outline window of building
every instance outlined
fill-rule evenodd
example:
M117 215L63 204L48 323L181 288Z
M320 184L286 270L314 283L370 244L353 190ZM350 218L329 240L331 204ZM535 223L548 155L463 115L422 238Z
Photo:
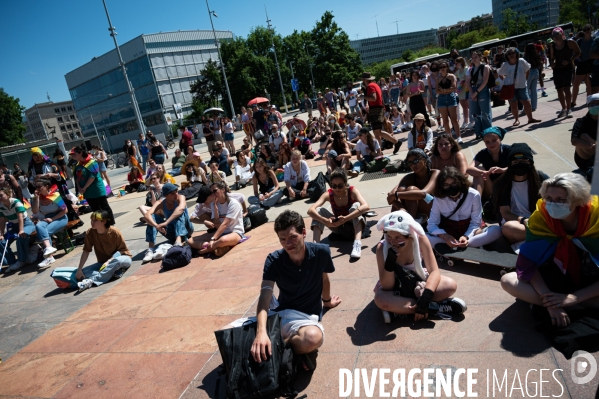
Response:
M75 130L78 126L78 124L77 123L73 123L72 125Z
M66 108L65 107L61 107L61 111L64 112L66 112Z
M59 113L60 112L59 108L55 108L54 111L55 113Z
M57 117L57 121L59 122L63 122L63 118L61 117Z
M66 130L65 126L60 126L61 131L66 132Z
M75 115L71 114L70 116L70 120L75 120L75 118L76 120Z
M68 111L72 111L72 107L70 106L67 107Z
M71 125L69 124L67 124L66 127L67 129L71 129Z

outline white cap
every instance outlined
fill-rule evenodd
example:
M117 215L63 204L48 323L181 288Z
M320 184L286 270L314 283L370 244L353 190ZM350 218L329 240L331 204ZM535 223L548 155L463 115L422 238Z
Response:
M587 101L586 103L587 105L595 101L599 101L599 93L595 93L597 94L593 94L587 97Z

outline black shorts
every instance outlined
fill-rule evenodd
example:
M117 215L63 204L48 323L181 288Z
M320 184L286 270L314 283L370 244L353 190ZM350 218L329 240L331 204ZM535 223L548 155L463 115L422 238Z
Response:
M368 121L371 126L372 130L378 130L382 129L385 118L384 114L386 109L383 107L370 107L368 115Z
M593 65L592 73L591 78L591 86L594 87L599 87L599 65Z
M575 152L574 155L575 164L584 172L586 173L590 168L594 166L594 157L591 158L587 160L583 159L579 154Z
M563 70L554 70L553 75L554 84L556 89L564 88L573 86L572 85L573 73L573 69L567 69Z
M577 65L575 74L579 76L584 75L591 74L593 69L593 62L595 61L591 59L586 61L582 62Z

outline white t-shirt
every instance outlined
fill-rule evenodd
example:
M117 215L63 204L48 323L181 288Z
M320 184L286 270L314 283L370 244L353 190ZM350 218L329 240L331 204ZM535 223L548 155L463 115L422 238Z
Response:
M520 182L512 181L511 202L510 209L513 214L527 218L530 217L531 213L529 209L528 180Z
M230 153L228 149L223 146L221 150L222 154L226 156L228 159L229 157Z
M223 221L226 217L233 220L232 224L228 225L223 235L233 233L244 234L243 217L243 210L241 204L237 200L230 197L228 202L222 204L217 201L213 202L211 206L213 220L216 217L215 206L217 207L220 220Z
M347 100L350 107L355 106L357 105L357 101L358 95L357 91L354 89L352 89L352 90L346 93Z
M210 126L214 129L214 134L221 134L221 125L220 120L217 119L216 121L214 120L210 122Z
M275 150L276 151L280 150L279 149L280 144L284 141L284 138L282 134L280 133L278 133L278 137L275 136L275 134L271 135L269 139L269 143L274 144Z
M347 126L347 140L350 141L354 139L358 136L359 132L362 127L360 124L356 123L355 124L354 128L353 129L349 123Z
M233 126L231 122L227 122L224 127L224 132L227 133L233 133Z
M516 77L515 89L519 89L526 88L526 72L531 69L531 65L527 61L520 57L518 64L511 65L507 62L504 62L498 71L498 75L505 75L504 84L509 85L514 84L514 77L516 65L518 65L518 69Z
M355 147L356 153L359 152L364 156L369 155L368 151L367 153L368 148L367 144L363 143L362 140L358 140ZM374 139L374 142L375 152L379 152L377 151L380 150L380 146L378 140Z

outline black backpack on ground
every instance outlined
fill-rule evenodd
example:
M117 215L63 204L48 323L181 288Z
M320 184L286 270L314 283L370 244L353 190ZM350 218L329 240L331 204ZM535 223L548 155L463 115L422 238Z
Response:
M281 335L280 326L280 319L278 314L270 315L267 322L267 333L271 342L272 350L272 356L267 360L260 363L255 362L250 352L253 343L256 336L257 323L252 323L239 327L223 330L215 331L215 335L223 362L226 375L226 397L233 399L249 399L260 398L265 399L282 397L295 397L297 393L293 386L296 374L296 366L293 359L293 353L290 346L285 344ZM215 393L217 398L220 384L218 380Z
M268 217L266 213L266 210L262 208L251 208L248 212L248 217L251 223L250 228L255 228L259 226L268 222Z
M191 262L192 256L192 252L190 247L186 245L182 246L174 245L176 246L171 247L164 256L162 263L162 270L170 270L186 266Z
M307 192L311 201L317 201L323 193L327 191L327 186L328 180L322 172L319 172L317 176L314 180L310 181L308 185Z

